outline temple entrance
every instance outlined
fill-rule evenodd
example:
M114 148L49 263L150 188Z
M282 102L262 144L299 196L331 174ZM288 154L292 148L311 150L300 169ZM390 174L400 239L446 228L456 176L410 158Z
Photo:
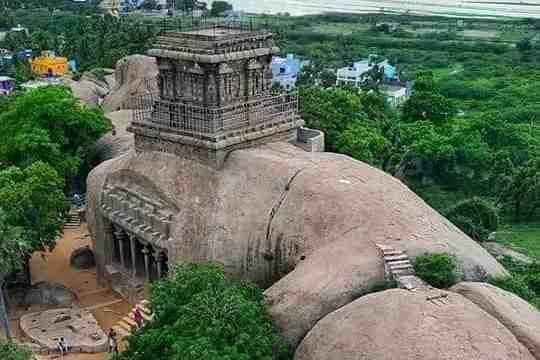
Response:
M168 262L167 251L152 244L132 234L116 224L113 224L113 263L122 273L127 274L134 278L142 280L147 283L157 280L165 276L168 270Z

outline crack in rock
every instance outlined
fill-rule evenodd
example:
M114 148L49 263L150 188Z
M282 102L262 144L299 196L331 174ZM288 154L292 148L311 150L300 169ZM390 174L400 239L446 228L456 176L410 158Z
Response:
M290 178L286 185L284 190L277 204L273 206L270 212L269 219L267 224L266 237L266 241L270 240L272 229L272 224L275 217L277 213L280 209L283 203L286 199L291 187L293 182L296 178L305 168L301 168L296 171L294 175Z

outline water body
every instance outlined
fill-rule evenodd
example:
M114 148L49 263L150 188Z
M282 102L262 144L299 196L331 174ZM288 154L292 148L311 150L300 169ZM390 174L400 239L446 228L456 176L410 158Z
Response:
M485 17L527 17L540 18L540 0L415 0L294 0L228 0L234 5L235 9L243 10L247 12L273 14L287 12L293 15L300 15L317 14L329 12L359 13L388 12L403 13L408 11L414 14Z

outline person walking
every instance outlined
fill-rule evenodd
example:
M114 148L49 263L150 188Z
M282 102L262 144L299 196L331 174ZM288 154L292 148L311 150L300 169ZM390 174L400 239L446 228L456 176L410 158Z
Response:
M113 355L118 353L118 345L116 336L117 336L115 331L111 328L108 335L109 343L109 350L108 352Z
M60 337L57 344L57 348L60 353L61 357L63 357L68 351L68 346L66 341L64 337Z

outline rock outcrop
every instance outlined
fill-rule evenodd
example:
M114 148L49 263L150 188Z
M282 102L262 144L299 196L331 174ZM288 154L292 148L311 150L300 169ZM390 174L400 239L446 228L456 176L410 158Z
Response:
M131 110L121 110L105 114L110 119L114 130L108 133L98 140L94 147L98 162L102 162L124 154L133 149L134 141L133 134L127 132L126 130L130 123L133 115Z
M519 297L513 294L489 284L483 283L462 282L449 289L462 295L474 303L479 307L494 317L507 327L526 348L538 359L540 359L540 312L534 307Z
M30 287L27 291L24 297L23 304L28 306L33 305L42 305L65 306L69 306L75 303L77 300L76 294L63 285L45 282L38 282Z
M107 277L106 266L111 263L112 245L106 219L101 215L105 189L137 195L140 199L137 208L145 209L144 199L153 199L174 214L170 227L169 240L158 244L166 249L170 264L180 261L200 262L213 261L220 262L231 277L251 279L268 288L266 294L272 315L290 345L295 347L320 318L351 301L358 292L383 279L384 266L375 244L382 244L407 252L411 258L427 252L447 252L457 256L461 279L476 280L485 275L506 276L506 270L479 245L432 209L399 181L381 171L345 156L328 153L308 153L288 143L279 142L254 148L232 151L221 169L210 168L198 162L159 152L130 152L102 164L91 172L88 181L88 222L94 243L99 277ZM142 211L139 219L145 221Z
M100 80L91 72L85 72L79 81L76 81L70 78L63 78L62 81L65 86L71 89L74 96L80 99L82 103L91 106L99 106L103 98L109 93L111 88L107 82Z
M157 91L157 78L158 70L155 58L142 55L132 55L121 59L117 62L115 72L115 84L110 93L105 98L102 104L102 107L105 113L113 112L119 110L132 108L131 100L137 96L155 92Z
M70 266L80 269L87 269L91 268L95 266L95 258L93 252L89 246L86 246L81 248L75 249L70 256Z
M405 290L396 289L367 295L343 307L322 319L309 333L296 351L294 360L355 360L359 359L380 360L401 359L444 360L466 359L485 360L533 360L534 358L518 339L500 322L461 295L438 290L413 292Z

